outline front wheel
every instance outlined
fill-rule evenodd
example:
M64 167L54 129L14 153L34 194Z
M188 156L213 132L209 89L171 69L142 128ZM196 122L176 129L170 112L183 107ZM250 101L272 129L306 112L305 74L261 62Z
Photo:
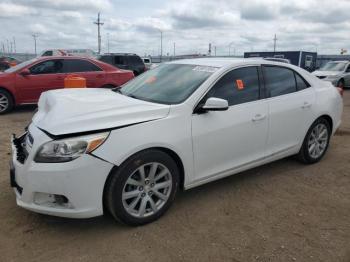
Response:
M309 164L315 163L321 160L325 154L328 148L329 143L331 134L331 130L329 122L323 118L318 118L312 125L308 131L303 143L302 147L299 152L298 157L302 162Z
M164 152L156 150L147 150L136 154L130 158L123 164L112 174L107 183L105 193L105 202L108 209L114 218L126 224L133 225L141 225L152 222L162 216L170 206L174 199L178 188L179 180L179 173L178 168L174 160Z

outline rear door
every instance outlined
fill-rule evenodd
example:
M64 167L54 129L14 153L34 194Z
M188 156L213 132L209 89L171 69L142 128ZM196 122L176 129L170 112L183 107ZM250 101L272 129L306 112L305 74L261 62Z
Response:
M287 153L297 149L304 137L314 118L312 109L315 102L315 95L314 90L298 73L291 69L278 66L263 66L263 71L265 86L267 94L269 107L269 132L267 149L269 155Z
M68 74L76 74L85 78L87 83L87 87L97 87L95 88L101 87L105 84L105 80L106 76L104 71L101 68L89 61L84 59L65 59L63 63L64 63L64 71Z
M16 76L16 87L23 103L35 103L39 98L42 92L54 89L64 88L64 82L65 74L63 71L63 64L62 59L49 59L29 67L30 74L25 76L18 74Z

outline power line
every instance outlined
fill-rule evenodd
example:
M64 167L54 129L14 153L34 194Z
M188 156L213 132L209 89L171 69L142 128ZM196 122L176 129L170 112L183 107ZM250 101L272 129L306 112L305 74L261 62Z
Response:
M98 54L102 53L101 52L101 40L100 27L105 23L100 22L100 13L99 11L97 21L93 23L96 24L98 27Z

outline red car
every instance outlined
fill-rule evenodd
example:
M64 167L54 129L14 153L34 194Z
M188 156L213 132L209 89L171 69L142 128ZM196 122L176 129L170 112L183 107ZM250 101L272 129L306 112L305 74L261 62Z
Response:
M22 104L33 104L37 102L42 92L54 89L64 88L64 78L70 74L76 74L85 78L87 83L87 87L104 88L110 88L120 86L134 77L133 71L122 70L100 61L88 58L68 56L64 57L43 57L30 60L8 69L4 72L0 74L0 114L8 112L12 110L14 106Z

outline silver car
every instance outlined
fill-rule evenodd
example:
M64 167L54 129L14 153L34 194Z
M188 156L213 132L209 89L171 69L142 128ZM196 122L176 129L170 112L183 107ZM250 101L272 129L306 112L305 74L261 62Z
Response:
M350 61L332 61L327 63L318 70L314 71L312 74L323 80L331 82L334 86L341 87L341 88L350 87Z

